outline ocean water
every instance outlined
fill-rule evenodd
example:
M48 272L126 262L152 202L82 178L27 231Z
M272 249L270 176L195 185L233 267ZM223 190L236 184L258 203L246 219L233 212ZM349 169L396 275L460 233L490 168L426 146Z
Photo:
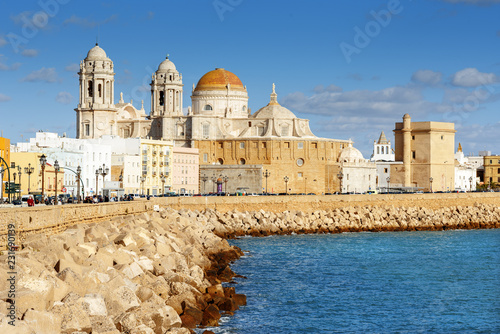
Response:
M260 333L500 333L500 230L483 230L429 232L351 233L325 235L305 235L275 236L263 238L243 238L230 242L245 251L246 255L231 266L235 272L246 277L236 279L236 291L247 295L247 306L242 307L232 317L223 317L220 328L209 328L216 333Z

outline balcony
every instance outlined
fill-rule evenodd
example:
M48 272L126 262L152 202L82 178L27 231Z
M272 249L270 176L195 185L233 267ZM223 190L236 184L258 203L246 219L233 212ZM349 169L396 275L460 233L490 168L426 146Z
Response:
M157 153L156 149L155 151L154 149L152 152L153 155L156 155Z

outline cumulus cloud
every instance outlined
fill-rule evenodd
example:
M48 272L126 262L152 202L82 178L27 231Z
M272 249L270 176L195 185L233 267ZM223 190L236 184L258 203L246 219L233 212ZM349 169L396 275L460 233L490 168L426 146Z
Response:
M442 0L449 3L457 4L455 3L462 3L466 4L483 6L487 6L500 3L500 0Z
M50 83L57 82L59 79L56 72L55 68L46 68L44 67L39 70L34 71L25 77L20 80L22 82L45 82Z
M467 68L462 70L455 73L452 77L452 84L456 86L463 87L476 87L486 85L490 85L499 82L499 78L493 73L483 73L479 72L476 68Z
M86 18L79 17L75 15L73 15L69 18L64 21L63 24L67 25L68 24L73 24L81 26L87 28L93 28L97 26L98 25L102 25L113 21L117 19L118 15L114 14L104 20L98 21Z
M64 70L70 72L78 72L80 71L80 67L79 65L75 63L70 63L72 64L67 65Z
M55 99L56 101L57 102L63 104L70 104L73 100L73 96L68 92L59 92Z
M11 64L13 65L8 65L2 60L3 56L3 55L0 54L0 71L14 71L18 69L21 65L22 64L18 62Z
M21 54L26 57L36 57L38 54L38 50L34 49L26 49L22 51Z
M441 72L437 72L430 70L418 70L412 75L411 80L416 83L420 83L433 86L436 85L441 82L442 74Z
M0 102L6 102L11 100L11 97L4 94L0 93Z

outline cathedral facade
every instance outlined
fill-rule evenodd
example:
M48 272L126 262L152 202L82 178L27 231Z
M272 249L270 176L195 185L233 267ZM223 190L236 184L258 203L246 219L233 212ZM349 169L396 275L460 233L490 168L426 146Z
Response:
M224 184L231 190L248 188L277 193L322 193L337 192L341 189L338 177L340 170L339 156L342 150L350 145L350 141L316 137L312 132L307 119L300 119L292 112L278 103L276 90L273 84L268 104L252 114L248 106L249 97L246 87L235 74L220 67L205 74L191 90L191 106L187 108L187 113L183 112L183 87L182 76L168 57L160 63L156 72L152 74L151 87L151 111L147 116L143 106L139 111L130 103L125 103L121 97L118 104L114 104L114 78L113 63L102 49L97 45L90 50L80 66L80 99L77 109L77 138L98 138L103 135L114 135L122 137L147 137L160 140L173 140L178 147L197 148L199 152L200 179L206 174L203 166L224 165L226 171L232 166L239 171L246 166L266 172L268 177L260 177L253 180L260 184L246 187L237 177L232 177Z

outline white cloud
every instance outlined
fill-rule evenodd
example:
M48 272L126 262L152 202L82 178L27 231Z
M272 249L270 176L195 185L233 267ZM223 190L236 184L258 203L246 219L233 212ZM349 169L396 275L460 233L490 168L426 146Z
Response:
M443 1L456 4L457 3L461 3L473 5L487 6L500 3L500 0L443 0Z
M413 74L411 79L413 82L420 83L433 86L436 85L441 82L442 74L441 72L437 72L430 70L418 70Z
M4 102L12 100L11 99L11 97L4 94L0 93L0 102Z
M63 104L70 104L73 100L73 96L68 92L59 92L55 99L56 101L57 102Z
M30 57L36 57L38 54L38 50L34 49L26 49L21 52L21 53L23 56Z
M7 44L7 42L3 36L0 36L0 47L1 47Z
M80 70L80 66L78 64L74 63L70 64L65 67L65 71L72 72L79 72Z
M39 70L34 71L25 77L20 80L22 82L45 82L50 83L57 82L59 79L55 70L55 68L46 68L44 67Z
M331 84L325 88L323 85L319 85L315 87L313 91L316 93L331 92L341 92L342 90L342 88L333 84Z
M93 28L97 26L98 25L102 25L113 21L117 19L118 15L115 14L103 20L99 21L97 21L86 18L79 17L75 15L73 15L68 19L67 19L62 23L65 24L73 24L81 26L87 28Z
M18 62L14 63L11 65L10 66L2 62L3 55L0 54L0 71L14 71L18 69L21 65L22 64Z
M476 68L467 68L462 70L455 73L452 77L452 84L456 86L463 87L475 87L489 85L493 84L499 81L499 78L493 73L483 73L479 72Z

